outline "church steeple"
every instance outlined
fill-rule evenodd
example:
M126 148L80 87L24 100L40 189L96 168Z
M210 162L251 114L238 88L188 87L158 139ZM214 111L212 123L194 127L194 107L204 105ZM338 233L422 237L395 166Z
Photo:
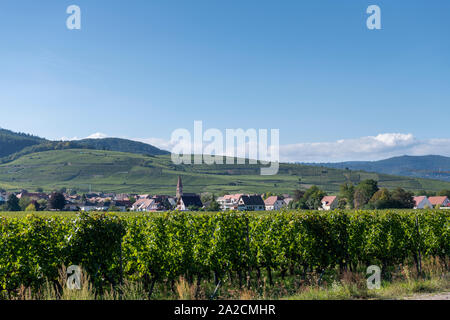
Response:
M180 176L178 176L178 180L176 194L177 199L180 199L183 194L183 190L182 181Z

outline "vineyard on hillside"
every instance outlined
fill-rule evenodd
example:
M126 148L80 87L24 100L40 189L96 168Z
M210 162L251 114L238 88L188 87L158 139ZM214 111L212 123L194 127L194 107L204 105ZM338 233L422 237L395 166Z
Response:
M232 278L244 285L252 279L260 279L263 273L271 284L274 273L282 277L287 275L300 277L307 272L322 274L328 269L353 270L371 265L379 265L384 271L408 261L418 263L426 257L435 257L444 263L447 270L450 253L450 212L443 210L399 210L395 211L354 211L310 212L290 211L266 214L229 212L225 213L171 213L148 215L81 214L67 217L62 214L0 218L0 291L10 297L22 286L29 288L39 288L46 280L57 285L58 273L62 266L79 265L89 274L93 286L98 290L119 285L124 279L142 281L150 297L156 283L172 283L181 276L191 282L207 279L216 283Z

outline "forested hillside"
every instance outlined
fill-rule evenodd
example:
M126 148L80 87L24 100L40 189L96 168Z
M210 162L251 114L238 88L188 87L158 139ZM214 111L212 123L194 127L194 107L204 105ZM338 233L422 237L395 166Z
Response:
M13 154L27 147L39 144L44 142L47 140L35 136L23 133L18 133L8 130L0 128L0 158Z

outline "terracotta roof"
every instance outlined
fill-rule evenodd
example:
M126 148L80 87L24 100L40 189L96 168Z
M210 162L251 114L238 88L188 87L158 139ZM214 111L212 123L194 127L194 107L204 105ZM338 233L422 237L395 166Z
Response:
M325 201L325 205L329 205L334 202L337 197L338 196L326 196L322 198L321 202L324 203Z
M233 199L237 201L243 194L235 194L231 195L224 195L224 197L222 198L227 199Z
M271 196L267 198L264 202L266 206L272 206L277 202L275 201L282 200L279 196L278 196Z
M425 199L426 199L426 196L416 196L413 198L415 202L416 207L417 206Z
M447 198L446 196L438 196L434 197L429 197L429 200L433 206L438 205L442 205Z

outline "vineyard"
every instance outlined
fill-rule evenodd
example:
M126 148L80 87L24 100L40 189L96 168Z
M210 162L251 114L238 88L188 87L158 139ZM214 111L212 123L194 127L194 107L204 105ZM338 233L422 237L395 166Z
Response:
M57 286L58 273L62 266L79 265L87 272L94 287L100 292L105 288L117 286L125 280L141 280L150 298L155 284L170 285L181 276L191 283L207 279L216 284L231 279L238 281L240 286L251 286L250 282L265 277L272 283L274 274L282 278L286 276L303 277L308 271L321 275L329 269L352 270L377 264L385 271L410 260L420 267L420 260L429 257L435 257L444 263L447 270L450 253L450 212L443 210L399 210L395 211L365 211L301 212L293 211L265 214L231 212L227 213L171 213L148 215L80 214L75 216L51 215L41 217L34 215L19 217L0 218L0 292L7 297L14 296L19 287L38 288L47 280Z

